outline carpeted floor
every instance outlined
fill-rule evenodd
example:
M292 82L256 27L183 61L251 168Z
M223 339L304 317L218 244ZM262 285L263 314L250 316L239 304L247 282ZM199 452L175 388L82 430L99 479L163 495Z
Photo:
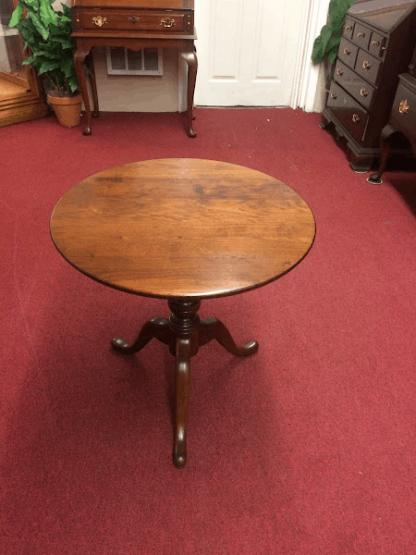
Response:
M354 174L333 138L319 127L320 116L287 109L230 110L197 109L195 127L199 134L193 141L186 136L182 114L105 114L93 122L93 136L83 137L80 128L62 129L53 117L0 129L0 246L1 286L0 355L0 555L413 555L416 551L416 482L415 213L415 173L385 173L383 185L369 185L365 175ZM192 386L188 432L188 463L182 472L171 464L171 407L173 359L165 346L153 340L139 355L121 357L108 348L114 334L131 340L148 317L169 314L164 301L137 297L104 287L77 272L58 255L49 236L49 217L56 202L68 189L87 176L113 166L143 159L185 157L213 159L244 165L272 175L296 190L310 206L318 223L314 247L302 263L275 283L236 297L205 301L200 316L214 315L223 320L239 344L255 338L261 343L258 354L246 359L234 358L213 341L192 360Z

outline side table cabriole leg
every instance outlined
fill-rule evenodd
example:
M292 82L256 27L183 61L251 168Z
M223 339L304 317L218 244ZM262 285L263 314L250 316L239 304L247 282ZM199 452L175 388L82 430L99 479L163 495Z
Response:
M89 74L90 79L93 98L94 111L92 113L92 117L98 118L100 114L99 113L98 95L97 90L95 72L92 50L86 57L85 62L90 73Z
M73 56L74 62L74 66L85 107L86 119L86 125L83 132L84 135L91 135L91 111L88 92L85 75L84 67L84 62L90 51L85 49L81 47L77 47L76 51L75 51Z
M229 352L237 356L246 356L256 353L258 349L257 341L251 341L242 346L237 346L225 325L219 320L215 318L206 318L201 321L198 314L200 306L200 300L175 299L167 301L172 312L169 319L158 317L151 318L142 328L136 340L132 343L128 343L119 338L113 339L111 345L117 351L124 354L133 354L144 348L151 339L155 338L169 346L170 353L175 357L175 374L174 379L175 385L174 402L173 451L172 456L174 465L178 468L183 468L186 463L186 441L187 419L189 403L191 374L190 367L191 358L197 354L200 347L215 339Z
M383 129L381 135L380 143L381 155L380 165L375 174L371 174L367 180L369 183L378 184L382 184L383 182L381 178L387 166L387 164L392 145L390 140L391 136L395 133L395 129L391 125L387 124Z
M187 108L188 130L188 135L192 138L196 137L197 133L194 131L192 126L193 114L192 109L193 111L194 94L197 74L198 64L197 56L195 49L191 52L186 52L182 53L182 56L185 60L188 66L188 74L187 97Z

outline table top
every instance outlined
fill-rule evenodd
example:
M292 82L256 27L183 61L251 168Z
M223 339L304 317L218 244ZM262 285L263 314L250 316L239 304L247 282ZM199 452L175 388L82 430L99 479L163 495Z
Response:
M88 276L108 286L148 297L210 298L231 295L263 286L285 274L304 258L313 244L315 233L314 217L306 202L294 191L273 177L245 167L216 161L184 158L152 160L115 167L91 176L72 188L59 200L52 213L50 225L52 239L58 250L69 263Z

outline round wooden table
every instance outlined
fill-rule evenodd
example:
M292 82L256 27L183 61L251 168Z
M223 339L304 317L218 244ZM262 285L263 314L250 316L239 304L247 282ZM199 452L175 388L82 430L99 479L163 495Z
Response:
M190 389L190 360L202 346L215 339L232 354L245 357L258 351L258 343L254 340L238 348L225 325L216 318L200 319L198 315L201 300L237 294L257 288L275 280L289 271L303 259L313 244L315 233L314 216L305 201L294 191L273 177L245 167L210 160L188 159L161 159L122 165L93 175L72 188L59 200L52 213L50 226L53 242L64 258L78 270L102 284L138 295L167 299L171 314L169 318L155 317L145 323L136 340L130 344L119 338L112 339L112 347L122 353L130 354L140 351L153 337L166 344L175 359L174 435L173 462L177 468L184 467L186 460L186 428Z

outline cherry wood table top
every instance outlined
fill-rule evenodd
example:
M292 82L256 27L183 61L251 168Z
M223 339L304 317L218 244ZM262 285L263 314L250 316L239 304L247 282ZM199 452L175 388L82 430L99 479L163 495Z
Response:
M216 161L184 158L152 160L114 167L89 177L69 190L57 203L51 217L50 228L53 241L58 250L69 263L89 277L114 288L149 297L210 298L232 295L264 285L282 276L303 259L313 244L315 233L314 217L306 202L293 190L273 177L245 167Z

